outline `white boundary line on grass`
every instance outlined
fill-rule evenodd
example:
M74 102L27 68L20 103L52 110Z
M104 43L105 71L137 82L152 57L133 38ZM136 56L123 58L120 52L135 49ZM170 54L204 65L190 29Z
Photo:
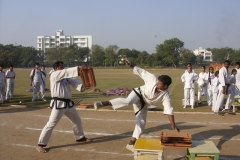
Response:
M81 117L82 120L92 120L101 121L122 122L136 122L136 120L132 120L122 119L118 120L120 119L110 119L94 118L83 118ZM207 122L187 122L187 124L198 124L213 125L230 125L228 126L235 125L240 125L240 123L223 123ZM165 121L153 120L147 120L147 123L151 123L155 122L153 123L165 124L167 123L168 125L169 121ZM31 116L38 117L44 117L49 118L49 116L43 115L33 115ZM63 118L68 118L64 116ZM180 121L179 123L181 123Z
M126 134L116 133L112 134L108 133L94 132L85 132L86 135L90 135L105 136L109 136L124 137L130 137L133 135L131 134ZM218 140L229 140L240 141L240 138L226 138L216 137L212 137L207 139ZM69 133L73 134L73 131L67 130L52 130L55 132L65 133ZM155 135L143 135L140 137L149 138L159 138L159 135L153 136ZM39 131L43 130L40 128L34 128L27 127L24 129L28 130ZM197 138L197 140L204 139L204 137L199 137L201 138Z

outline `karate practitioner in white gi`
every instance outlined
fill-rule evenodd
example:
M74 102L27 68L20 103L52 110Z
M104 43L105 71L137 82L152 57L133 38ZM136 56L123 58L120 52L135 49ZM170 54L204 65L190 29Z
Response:
M13 96L14 88L14 83L16 75L14 71L13 70L13 65L10 65L9 70L7 70L5 74L7 85L6 95L6 99L8 99L12 100Z
M144 129L146 122L148 107L149 106L153 104L161 103L164 107L164 114L167 115L173 129L179 130L176 125L175 123L172 105L171 104L171 98L167 89L171 83L171 79L170 77L166 75L162 75L158 77L150 73L143 69L131 64L128 60L125 59L124 62L132 68L133 68L133 73L139 76L144 80L145 84L145 85L138 87L140 88L135 88L128 96L127 98L118 98L108 101L101 101L103 102L98 101L94 103L95 110L101 107L110 105L115 110L122 107L133 104L132 105L135 113L136 119L136 123L134 131L131 139L129 143L126 147L129 150L133 152L134 148L134 145L136 141L141 135Z
M228 70L229 66L230 66L230 62L229 60L225 60L224 64L224 68L223 66L219 71L219 83L220 81L219 88L219 92L216 104L214 108L214 114L218 114L220 108L222 108L222 106L224 99L225 94L229 96L230 98L231 94L230 96L231 91L229 87L230 85L230 74ZM233 99L231 97L227 104L226 102L225 109L230 109L231 105Z
M209 67L209 72L207 74L207 81L208 81L207 85L208 99L208 106L212 106L213 93L212 89L212 85L211 84L213 80L215 77L214 72L214 68L213 67Z
M202 92L203 92L206 98L207 102L209 102L208 94L207 89L208 81L207 77L207 73L205 71L205 66L201 66L201 72L199 73L199 77L197 82L198 84L198 104L201 104L201 100Z
M212 110L214 113L214 108L216 104L217 99L219 91L218 87L219 89L219 78L218 80L219 75L219 71L216 71L215 74L215 76L213 80L211 80L211 84L210 88L211 86L212 98Z
M237 72L236 77L236 85L235 83L236 87L236 91L235 89L236 93L234 94L240 96L240 62L236 62L236 68Z
M44 99L45 94L44 81L43 76L44 76L40 69L39 68L39 63L36 63L35 66L35 68L31 71L30 76L30 81L31 79L30 86L33 86L33 96L32 101L35 101L37 96L37 92L40 91L41 95L40 98L44 101L46 101L45 97Z
M40 135L37 148L36 147L37 151L44 153L47 152L43 147L45 147L49 141L50 138L54 128L60 120L62 117L64 115L70 119L72 123L73 130L74 136L77 142L90 142L91 140L85 137L84 132L82 126L81 119L78 113L75 108L73 102L71 101L72 93L71 95L70 85L74 88L80 92L84 91L84 89L82 83L83 82L71 77L75 77L79 76L79 71L80 67L74 67L66 69L64 69L63 62L59 61L55 63L57 69L56 71L52 73L50 80L51 88L51 93L52 99L50 103L50 108L52 109L51 114L49 118L49 120L43 129Z
M196 73L192 72L192 67L188 67L187 70L188 71L184 73L181 77L182 82L184 82L184 107L182 108L186 108L187 102L190 99L191 110L192 109L194 109L194 101L195 95L194 86L194 82L198 80L198 75ZM190 93L190 97L189 95ZM189 99L188 98L189 96Z
M6 98L5 89L6 85L5 72L3 70L3 66L4 65L0 64L0 97L3 102L7 102Z

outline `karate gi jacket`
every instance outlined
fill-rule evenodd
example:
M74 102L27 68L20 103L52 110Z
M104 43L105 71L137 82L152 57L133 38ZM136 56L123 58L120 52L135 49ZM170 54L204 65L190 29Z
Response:
M198 80L198 75L194 72L189 72L191 73L185 72L181 77L182 82L184 82L184 89L189 88L194 88L194 82Z

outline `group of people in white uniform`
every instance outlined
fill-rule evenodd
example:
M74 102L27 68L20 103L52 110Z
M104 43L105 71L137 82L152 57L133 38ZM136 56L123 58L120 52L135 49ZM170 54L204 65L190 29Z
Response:
M231 74L229 70L230 62L230 61L226 60L223 67L218 71L214 72L214 68L213 67L209 67L209 71L207 73L205 66L201 66L201 72L198 74L193 70L191 64L189 63L185 72L181 77L182 82L184 82L184 99L183 108L186 108L187 105L190 105L193 110L196 105L196 103L200 104L202 103L201 98L203 94L206 98L207 104L212 107L212 111L216 114L218 114L219 110L220 109L224 110L228 110L231 109L231 105L236 95L240 95L240 62L236 62L236 68L232 69ZM197 84L198 88L197 101L195 101L195 81ZM224 108L223 105L225 95L227 95L227 100Z
M3 66L4 67L1 63L0 65L0 97L3 102L7 102L8 100L12 100L13 98L15 79L16 75L14 71L13 70L13 65L10 65L8 71L7 69L6 74L3 70ZM6 87L6 91L5 89Z

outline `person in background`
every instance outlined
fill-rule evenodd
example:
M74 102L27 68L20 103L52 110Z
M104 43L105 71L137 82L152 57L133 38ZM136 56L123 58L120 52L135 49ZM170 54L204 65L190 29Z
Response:
M236 91L235 89L236 93L234 94L240 96L240 62L236 62L236 68L237 72L236 77Z
M6 85L5 72L3 71L3 67L4 67L1 63L0 66L0 93L1 99L3 102L7 102L6 98L5 89Z
M208 106L212 106L212 102L213 96L212 88L211 84L214 78L215 78L214 69L213 67L209 67L209 72L207 74L207 79L208 83L207 84L208 98Z
M13 65L10 65L8 70L7 70L5 74L7 85L6 95L6 99L12 100L14 91L14 83L16 75L14 71L13 70Z
M182 82L184 82L184 107L182 108L186 108L187 103L188 99L189 96L190 100L191 109L194 109L194 105L195 99L194 101L195 95L194 86L194 82L198 80L198 75L196 73L192 72L192 67L188 66L190 67L187 67L187 72L184 73L181 77ZM190 97L189 95L190 93Z
M36 63L35 66L35 68L31 71L30 76L30 86L33 86L33 94L32 101L35 101L36 100L37 92L39 91L41 92L41 96L40 98L44 101L46 101L45 97L44 99L45 94L44 83L43 76L44 76L40 69L39 68L39 63Z
M205 71L205 66L201 66L201 72L199 73L199 77L197 82L198 84L198 104L201 104L201 100L202 92L204 92L204 94L206 97L207 102L209 102L208 94L207 89L208 80L207 77L207 73Z
M219 71L216 71L214 75L215 76L213 80L212 79L211 84L210 88L211 86L212 98L212 111L214 111L214 108L216 104L218 94L219 90L218 88L219 86L219 78L218 80L219 75Z
M230 110L231 108L231 103L233 102L235 95L235 89L236 89L235 87L236 79L235 75L237 74L237 70L236 69L232 69L231 75L230 78L230 83L228 96L225 107L224 111L225 110Z
M217 99L216 104L214 108L214 114L218 114L220 108L222 108L222 106L224 99L225 94L227 95L231 92L229 87L230 85L230 75L228 69L230 65L230 61L229 60L225 60L224 63L224 67L222 67L219 71L219 80L220 84L219 85L219 93ZM229 104L228 105L226 102L225 108L228 108ZM231 105L231 101L228 101L228 103L230 103L230 107Z

